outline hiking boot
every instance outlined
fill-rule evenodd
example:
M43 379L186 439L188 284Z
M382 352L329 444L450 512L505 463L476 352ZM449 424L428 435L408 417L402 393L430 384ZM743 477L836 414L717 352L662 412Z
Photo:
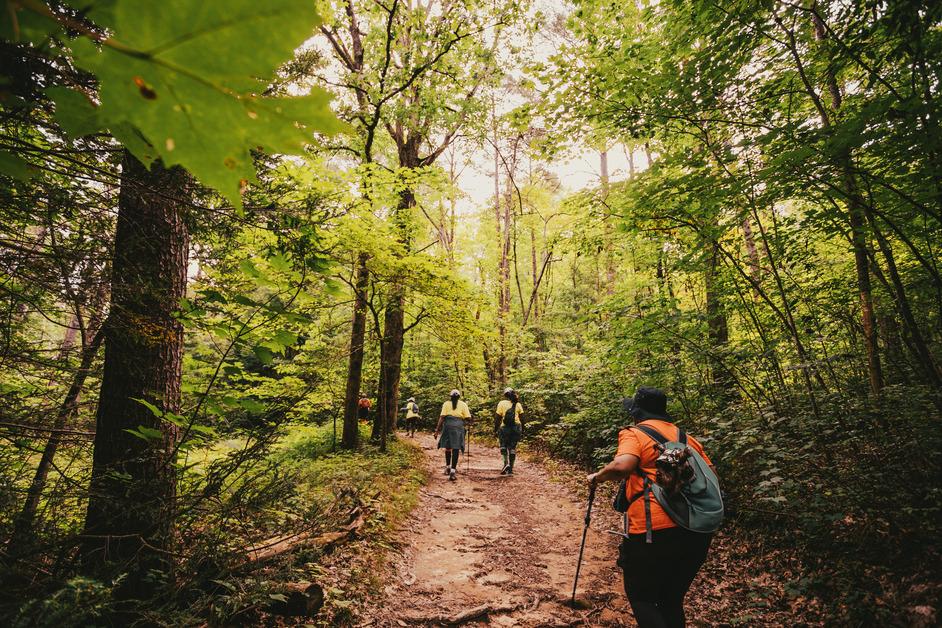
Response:
M456 480L456 469L452 468L451 468L449 472L449 480L454 481Z
M506 475L509 473L509 469L510 470L508 465L505 465L502 470L501 469L500 475Z
M509 466L507 468L507 475L513 475L513 468Z
M444 470L444 475L446 475L446 476L450 474L451 470L450 466L446 466Z

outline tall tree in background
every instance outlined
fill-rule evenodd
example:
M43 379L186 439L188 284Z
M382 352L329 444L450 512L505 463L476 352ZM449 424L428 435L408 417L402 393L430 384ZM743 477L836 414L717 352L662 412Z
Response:
M341 83L348 96L343 114L358 128L357 142L344 148L363 164L377 163L399 178L397 194L385 210L396 238L395 254L403 258L411 252L417 232L415 213L418 200L415 176L434 165L463 128L477 123L473 114L482 109L481 92L495 77L497 64L495 52L504 26L520 12L516 2L497 9L482 1L457 4L445 2L415 3L396 0L386 5L348 0L338 7L337 15L321 29L329 43L335 59L345 78ZM406 331L407 287L402 280L392 279L387 286L379 336L380 366L373 439L383 439L396 425L402 357ZM351 354L348 382L356 380L360 366Z

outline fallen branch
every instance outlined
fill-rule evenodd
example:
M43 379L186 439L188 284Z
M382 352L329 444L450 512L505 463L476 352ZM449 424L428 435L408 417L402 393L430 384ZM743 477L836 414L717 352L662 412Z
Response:
M521 608L521 604L494 606L485 604L464 611L456 615L452 616L439 615L433 617L409 618L410 623L426 625L436 625L457 626L466 623L479 620L493 614L501 614L513 612Z
M239 568L249 565L267 561L299 548L311 546L327 551L337 544L354 536L365 523L362 507L358 506L351 510L348 516L348 523L339 531L323 533L315 536L312 531L304 531L288 535L273 537L247 549L245 559Z

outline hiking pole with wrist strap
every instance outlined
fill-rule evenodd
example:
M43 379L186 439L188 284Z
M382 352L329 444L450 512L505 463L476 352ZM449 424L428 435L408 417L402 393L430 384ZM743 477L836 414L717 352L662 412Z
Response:
M585 517L585 526L583 532L574 583L571 601L571 606L575 608L576 593L581 567L586 540L591 518L591 512L596 490L596 486L593 482L590 487L587 510Z

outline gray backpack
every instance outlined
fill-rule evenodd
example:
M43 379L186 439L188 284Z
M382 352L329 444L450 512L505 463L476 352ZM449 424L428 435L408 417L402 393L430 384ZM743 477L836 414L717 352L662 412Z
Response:
M652 542L652 528L650 502L651 494L675 524L688 530L703 533L712 533L719 529L724 517L724 506L717 476L697 451L687 445L687 436L684 429L679 429L678 441L667 440L657 429L639 423L629 429L636 429L655 441L659 456L656 462L656 471L654 481L639 467L636 472L643 477L643 489L629 498L626 493L627 480L622 486L613 506L617 511L625 513L635 500L644 499L646 526L646 542Z

